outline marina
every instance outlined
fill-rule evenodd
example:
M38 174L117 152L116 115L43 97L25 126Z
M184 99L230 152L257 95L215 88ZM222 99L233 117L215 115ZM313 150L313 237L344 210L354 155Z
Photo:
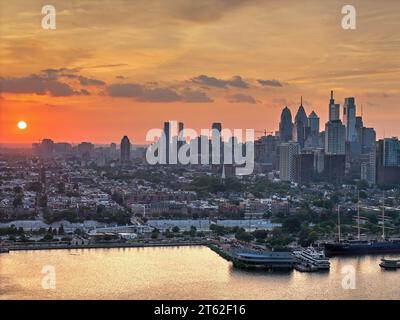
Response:
M205 246L186 246L184 247L166 247L58 250L12 251L8 254L0 254L0 299L28 299L32 297L36 299L254 299L400 299L400 292L398 288L399 273L383 271L379 265L381 257L368 255L355 257L341 256L330 258L330 272L279 272L251 271L234 267L232 262L224 259ZM53 266L56 273L56 288L52 290L44 290L41 285L44 275L42 271L44 266ZM350 267L354 270L356 284L353 290L342 288L343 271ZM400 259L400 255L388 255L386 259ZM84 283L85 289L81 290Z

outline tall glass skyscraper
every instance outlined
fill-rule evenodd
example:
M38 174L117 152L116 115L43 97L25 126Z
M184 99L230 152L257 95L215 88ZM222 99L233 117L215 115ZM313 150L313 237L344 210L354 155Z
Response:
M347 97L349 98L345 98L345 100L343 108L343 120L344 124L346 127L346 141L353 142L358 141L356 126L356 108L355 101L354 97Z

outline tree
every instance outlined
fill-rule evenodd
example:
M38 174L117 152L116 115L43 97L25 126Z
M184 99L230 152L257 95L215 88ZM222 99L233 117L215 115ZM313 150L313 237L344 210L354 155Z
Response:
M195 237L196 235L196 230L197 230L195 226L191 226L190 229L190 235L191 237Z
M23 195L20 194L16 195L13 201L13 207L16 208L21 207L23 204L22 200L22 196Z
M62 223L59 228L58 233L60 235L64 235L65 233L64 228Z
M249 233L245 231L240 231L235 234L235 238L238 240L248 242L252 241L254 237Z
M47 233L43 238L44 241L52 241L53 239L53 234L51 233Z
M365 180L360 180L358 181L357 182L357 187L359 190L363 190L367 189L369 185L367 181Z
M46 208L47 206L47 196L44 194L40 196L39 199L38 203L39 207Z
M151 238L153 239L157 239L159 235L159 233L154 231L153 229L153 232L151 234Z
M179 227L178 226L174 226L172 229L172 232L175 233L179 233L180 231Z
M255 230L252 234L256 239L258 241L263 240L267 237L268 233L269 232L265 230L261 230L261 229L259 230Z
M295 233L301 230L301 222L299 218L295 217L290 217L284 221L282 225L283 230L289 233Z
M15 186L13 190L15 194L21 194L22 192L22 187L20 186Z

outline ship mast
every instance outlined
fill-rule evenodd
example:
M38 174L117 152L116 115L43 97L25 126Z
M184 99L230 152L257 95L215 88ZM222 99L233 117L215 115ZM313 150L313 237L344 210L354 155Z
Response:
M360 192L358 189L358 194L357 211L357 220L358 236L358 240L360 240Z
M384 241L385 238L385 197L384 199L385 195L385 192L383 191L382 208L382 237Z
M337 208L338 222L338 239L340 243L341 241L341 233L340 218L340 206L339 204Z

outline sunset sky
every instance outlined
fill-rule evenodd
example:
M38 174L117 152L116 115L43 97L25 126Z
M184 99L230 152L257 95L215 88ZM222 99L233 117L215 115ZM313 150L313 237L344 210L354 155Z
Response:
M357 12L357 30L344 30L341 26L341 9L348 1L197 0L67 1L14 0L0 3L0 143L31 143L46 138L69 142L91 141L97 143L119 142L126 133L134 143L144 143L147 130L159 127L167 120L183 121L188 128L209 128L214 121L222 122L224 127L274 131L278 128L280 112L286 104L295 115L302 95L307 115L313 110L321 117L321 129L326 123L330 90L334 90L336 101L342 105L345 97L355 96L359 115L363 105L364 125L376 128L378 136L400 136L400 86L400 1L351 1ZM47 4L53 5L57 11L57 30L43 30L41 8ZM18 120L25 120L29 127L23 131L17 128Z

